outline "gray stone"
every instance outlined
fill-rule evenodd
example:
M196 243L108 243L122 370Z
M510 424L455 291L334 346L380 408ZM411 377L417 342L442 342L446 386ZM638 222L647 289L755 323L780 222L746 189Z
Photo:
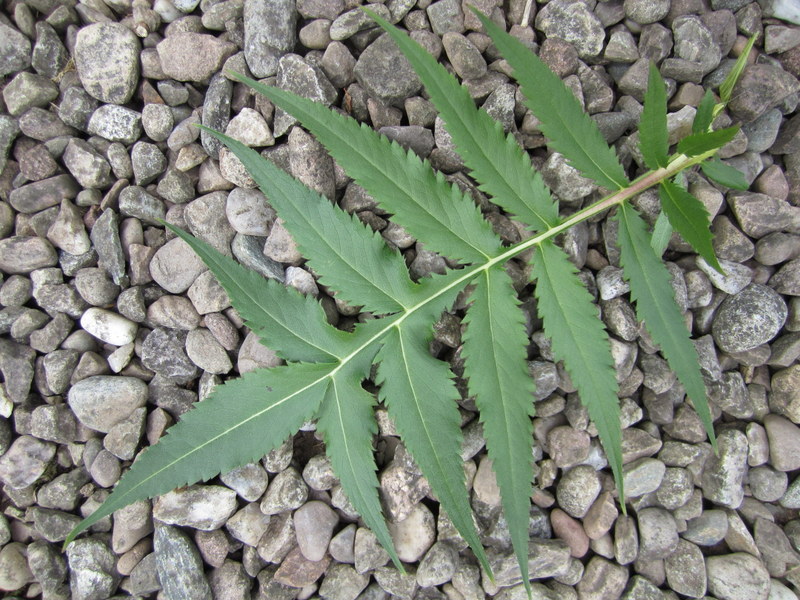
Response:
M779 232L800 233L800 209L790 205L787 201L761 194L746 192L735 192L728 197L731 207L741 227L742 231L752 238L761 238L772 232Z
M58 97L58 88L49 78L26 72L20 72L6 86L2 93L9 113L13 116L19 116L31 107L45 107Z
M333 564L328 570L322 583L319 590L320 596L326 600L356 600L367 585L369 581L369 576L357 573L353 567L345 564Z
M156 142L166 141L172 131L174 123L173 113L168 105L151 103L144 106L142 112L142 125L146 135Z
M371 95L389 104L400 102L417 93L421 87L421 82L410 64L387 34L384 34L367 47L362 53L358 60L354 69L355 76L360 85Z
M628 570L624 567L609 561L599 556L595 556L588 563L581 579L577 586L577 590L581 600L603 600L620 597L628 581Z
M305 504L296 510L293 517L298 545L305 558L311 561L319 561L325 556L333 531L334 526L338 523L338 515L326 504L319 501L312 501Z
M771 64L765 64L757 63L745 68L732 93L729 108L734 117L746 123L751 122L782 102L789 96L800 90L800 83L796 78L779 67Z
M665 559L665 570L667 581L671 589L678 593L691 598L701 598L705 595L707 582L704 559L701 549L690 542L680 539L674 552Z
M168 77L181 81L206 82L213 74L218 72L224 61L236 52L236 46L231 43L207 34L185 31L170 35L160 42L156 47L163 71Z
M669 0L659 0L655 1L647 0L625 0L624 5L625 16L629 18L640 25L644 25L657 22L664 18L670 10L670 4Z
M245 107L228 123L224 133L249 147L262 147L274 145L275 141L268 124L262 115L257 111L253 109Z
M205 97L203 105L202 124L207 127L224 132L230 119L230 110L233 87L233 83L221 73L216 73L211 79ZM202 146L210 157L216 160L220 159L220 150L223 145L221 141L206 131L201 131L200 135Z
M573 45L581 58L589 58L598 56L602 51L605 34L601 22L591 11L586 4L578 0L553 0L537 13L535 21L536 28L544 32L547 37L555 37L563 39Z
M52 245L46 240L39 237L13 236L0 241L0 269L6 273L11 274L28 273L35 270L56 265L58 260L57 255Z
M225 527L232 537L246 544L255 548L264 534L268 529L271 517L262 513L259 508L258 504L252 503L247 505L237 512L225 522Z
M109 548L98 539L90 538L76 540L68 546L66 552L70 573L70 591L74 600L103 600L111 596L116 589L119 582L119 576L116 571L115 566L116 558Z
M122 142L128 144L135 142L141 135L142 131L141 124L141 113L135 111L125 107L112 104L104 104L92 113L87 126L87 130L90 134L97 135L113 142Z
M261 502L261 510L264 514L272 515L296 509L303 505L308 497L308 489L301 476L294 468L290 467L274 476Z
M90 235L91 240L98 255L98 265L106 271L117 285L127 284L125 259L119 235L119 218L113 209L107 208L95 223Z
M202 272L206 271L207 267L186 242L179 238L174 238L168 242L157 251L150 262L150 272L156 282L167 291L174 294L180 294L187 290Z
M64 123L82 131L86 131L91 116L98 107L98 102L80 87L71 87L63 92L61 102L58 108L58 115Z
M167 329L158 327L148 334L143 343L141 353L142 364L176 384L186 384L197 376L198 370L188 357L184 349L186 337L186 332L175 329Z
M447 32L454 31L452 32L463 33L465 29L464 14L462 11L461 4L458 0L440 0L429 5L426 9L427 16L434 33L440 36Z
M664 509L652 507L640 510L637 516L639 535L639 552L638 559L644 561L663 559L673 553L678 543L678 533L674 517Z
M184 217L192 234L209 244L227 256L231 256L230 245L235 235L235 231L228 222L225 215L226 197L225 192L212 192L189 203L184 210Z
M78 194L80 187L70 175L64 174L28 184L12 190L8 196L8 200L12 207L21 213L30 214L38 212L50 207L58 205L63 199L72 199Z
M774 414L764 416L764 424L769 442L770 463L777 471L788 472L800 468L800 428L784 417Z
M47 231L47 239L55 246L66 252L75 256L85 254L91 250L91 243L83 222L81 212L70 200L64 199L61 203L60 209L56 219Z
M228 194L225 210L228 221L237 233L247 235L264 237L268 235L270 228L276 217L276 213L269 204L265 196L260 191L241 188L236 188Z
M335 17L330 26L330 38L335 41L340 41L348 39L357 33L365 30L374 28L376 24L363 10L356 8L345 12ZM384 19L390 19L390 14L388 9L385 5L379 4L370 4L369 8Z
M150 183L163 173L167 165L167 159L157 146L147 142L140 141L135 143L131 151L131 161L136 185L140 186L144 186Z
M739 293L726 299L719 308L712 323L712 335L719 348L727 352L742 352L756 347L768 342L777 335L785 322L789 313L785 301L771 288L758 284L751 284Z
M160 220L164 220L166 217L165 207L162 201L146 192L145 188L138 186L129 186L122 190L119 197L119 205L120 213L126 216L135 217L146 223L154 225L160 225Z
M177 528L163 525L159 525L155 530L154 539L154 552L156 556L156 565L159 580L162 586L162 593L167 600L182 600L188 598L200 600L212 600L212 593L204 574L202 561L196 547L189 537Z
M7 20L0 23L0 77L5 77L6 75L27 69L31 64L31 45L30 40L11 25Z
M43 598L68 598L69 592L66 582L68 574L65 557L56 551L49 543L37 541L27 546L28 566L33 577L42 587ZM24 573L24 568L19 571Z
M539 578L558 577L565 574L569 569L571 560L569 547L562 540L538 539L531 539L528 543L528 569L532 578ZM515 585L521 582L521 575L517 559L513 551L501 552L490 550L488 554L490 565L494 573L496 585L504 587Z
M16 438L9 448L0 458L0 479L9 487L15 489L25 488L33 484L44 474L55 454L56 446L28 435L23 435Z
M747 470L747 439L744 433L736 430L725 430L718 435L719 456L710 456L705 462L702 472L702 489L704 497L718 505L735 509L739 507L743 499L742 482Z
M297 41L296 28L297 13L295 7L295 0L280 0L276 2L267 0L246 0L244 4L244 53L250 70L256 78L265 78L276 74L280 57L293 49Z
M705 26L699 17L692 15L679 16L673 22L672 27L674 39L674 52L676 56L685 60L700 64L703 74L710 72L720 64L721 54L719 47L714 41L711 31Z
M120 23L95 23L83 28L78 32L75 43L74 57L81 83L86 91L101 102L117 104L126 104L131 98L138 84L140 43L137 37L131 30Z
M308 62L297 54L287 54L280 58L277 74L277 86L284 89L328 106L334 102L337 96L336 90L327 79L322 70ZM273 132L275 136L286 134L296 120L281 109L277 109L273 125Z
M595 469L587 465L579 465L564 473L556 488L556 495L560 507L573 517L578 518L584 517L592 504L600 493L601 489L599 478Z
M769 595L769 574L759 559L746 553L739 552L731 554L707 557L706 566L708 577L708 591L721 600L766 600Z
M134 410L145 405L148 395L146 383L133 377L113 376L93 376L82 380L72 386L67 397L70 407L82 424L94 430L106 433L115 425L129 417Z
M201 369L209 373L218 374L224 374L229 372L232 368L232 364L230 359L226 352L208 329L202 328L192 330L188 333L186 341L186 353L190 360Z
M479 49L466 37L459 33L453 32L446 32L442 38L442 43L447 56L457 75L462 79L476 79L486 74L487 70L486 61L482 56Z

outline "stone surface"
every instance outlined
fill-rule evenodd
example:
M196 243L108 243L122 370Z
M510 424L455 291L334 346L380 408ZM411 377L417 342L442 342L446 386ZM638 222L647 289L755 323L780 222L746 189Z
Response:
M139 60L140 44L138 38L131 30L120 23L93 23L81 29L78 33L75 43L74 58L80 81L84 88L91 96L104 103L125 104L130 100L137 86L139 77Z

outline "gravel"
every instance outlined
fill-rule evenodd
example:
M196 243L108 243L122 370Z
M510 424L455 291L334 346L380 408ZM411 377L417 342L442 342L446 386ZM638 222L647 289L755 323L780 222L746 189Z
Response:
M357 117L466 186L461 161L410 65L357 4L340 0L157 0L153 2L24 0L0 17L0 312L0 590L9 597L99 599L111 597L288 600L484 599L523 600L525 593L481 428L471 400L463 401L464 461L475 520L497 579L490 582L438 503L381 407L376 442L379 489L393 541L407 572L400 573L345 496L313 423L267 456L213 479L134 504L101 521L62 552L61 543L78 520L95 509L143 451L217 384L258 367L277 367L283 360L249 331L214 276L184 242L162 227L163 220L183 228L239 262L320 301L328 319L347 328L361 317L316 279L282 220L236 159L197 123L223 130L361 219L401 251L415 276L443 271L449 265L396 225L294 119L226 74L240 72ZM626 509L623 514L597 433L532 312L532 286L519 286L531 337L529 369L536 382L536 486L529 524L529 565L536 597L562 600L689 598L789 600L800 592L800 204L800 20L779 1L560 0L538 3L477 0L473 3L534 50L566 81L635 176L639 162L637 126L651 60L668 80L670 141L688 133L703 91L718 88L751 32L763 34L719 123L743 127L720 156L745 174L750 190L716 188L699 172L688 173L686 185L707 206L724 275L716 272L675 235L664 253L699 355L714 419L718 453L713 451L696 411L636 315L615 245L615 225L603 216L565 233L562 244L596 298L610 334L621 393ZM547 146L498 53L465 3L455 0L390 0L368 8L405 29L466 83L474 99L526 148L568 214L596 198L599 190ZM441 321L433 346L459 370L462 310ZM493 212L491 222L510 242L521 238L504 214ZM654 194L633 201L652 225L657 212Z

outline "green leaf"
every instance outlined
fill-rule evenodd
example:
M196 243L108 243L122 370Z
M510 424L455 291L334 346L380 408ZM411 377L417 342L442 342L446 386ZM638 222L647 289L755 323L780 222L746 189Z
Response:
M436 359L429 353L427 337L420 335L420 330L431 329L424 320L413 319L416 323L405 323L389 332L383 340L384 344L376 359L379 363L376 382L380 385L380 398L385 404L405 444L429 482L441 505L487 571L492 572L476 530L465 484L463 464L460 455L462 437L457 400L459 396L446 363Z
M434 173L427 162L366 126L319 104L277 88L264 85L241 75L234 76L299 120L316 137L352 178L368 192L387 211L394 214L393 220L404 227L414 237L424 240L427 248L448 257L468 262L481 262L496 255L502 245L472 200L446 181L441 173Z
M358 218L343 211L321 195L302 184L271 162L262 158L258 153L230 137L207 130L229 147L244 165L284 221L287 228L314 271L320 274L320 281L337 291L337 295L351 305L360 306L377 313L389 313L396 312L414 303L416 286L409 277L407 268L399 253L390 249L381 236L363 223Z
M733 139L739 129L738 125L733 127L690 135L680 141L677 147L678 152L687 156L696 156L712 150L719 149Z
M648 331L684 387L698 414L715 449L716 445L712 419L706 396L705 388L699 368L699 359L675 300L669 273L662 261L650 249L650 241L645 224L635 210L625 204L620 204L615 217L619 224L618 238L624 275L630 284L632 300L636 302L636 309L639 319L645 322Z
M667 215L672 226L706 261L710 265L722 274L722 269L715 255L712 243L713 236L709 227L710 219L708 211L702 203L690 193L669 180L662 180L659 189L659 195L663 211Z
M733 189L742 190L747 190L749 185L743 174L739 170L724 163L718 157L713 157L712 159L702 162L700 167L704 174L711 179L722 185Z
M261 342L287 361L332 362L348 353L348 334L333 327L327 322L321 306L313 297L300 295L297 291L271 279L266 279L256 272L243 267L208 244L169 224L164 224L173 232L187 242L210 269L228 294L247 326L259 337Z
M364 10L386 30L415 69L445 123L460 156L479 184L480 189L493 197L492 201L514 215L533 230L544 230L558 223L558 208L537 171L533 170L529 156L512 135L505 135L501 125L482 110L478 110L466 87L459 84L456 79L421 46L404 33L369 10Z
M585 113L572 93L544 63L518 40L505 32L480 12L474 11L499 50L513 69L513 74L526 98L526 104L541 122L540 128L550 141L552 148L565 156L569 163L586 177L594 180L602 187L613 190L625 188L630 183L614 151L608 146L594 121Z
M742 52L726 78L720 86L719 90L722 103L726 104L730 101L732 92L735 85L747 64L747 60L757 38L759 33L756 33L751 36Z
M378 483L372 438L379 432L374 417L374 398L361 387L362 373L337 373L332 378L318 415L317 427L322 434L333 469L340 480L345 493L366 524L373 532L381 544L387 551L398 570L404 570L395 549L382 512L378 495Z
M651 246L658 257L661 257L669 244L673 230L672 226L666 214L662 211L658 216L655 223L651 242Z
M661 76L655 65L651 60L649 68L648 85L644 100L644 107L641 115L639 127L640 141L640 150L647 166L651 169L668 166L668 153L667 104L666 89Z
M528 528L533 471L531 447L534 384L527 369L527 346L529 341L525 333L525 323L511 280L503 268L495 267L484 271L474 280L475 288L471 295L472 302L464 322L467 326L462 350L465 361L464 375L469 378L469 390L475 395L489 455L501 494L504 513L522 574L522 583L529 582L527 565L528 545Z
M282 443L315 413L324 396L330 376L337 364L293 364L272 369L255 371L216 387L210 397L185 414L157 444L146 449L133 464L100 508L76 526L66 539L65 546L78 534L104 517L133 502L166 493L179 486L205 480L258 459Z
M552 350L556 359L562 361L579 393L582 402L596 426L614 476L623 510L625 506L622 472L621 431L619 402L617 394L618 388L608 337L602 322L598 319L596 306L591 295L577 276L577 270L560 248L547 241L538 246L532 259L533 273L537 284L535 290L539 311L544 323L544 331L552 341Z
M692 133L697 134L707 132L712 124L715 105L715 100L713 92L711 90L707 90L697 109L697 111L692 126Z

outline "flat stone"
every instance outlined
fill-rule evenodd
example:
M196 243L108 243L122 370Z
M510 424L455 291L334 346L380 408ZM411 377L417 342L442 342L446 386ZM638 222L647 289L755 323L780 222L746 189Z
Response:
M115 425L129 417L134 410L145 405L148 395L147 386L142 380L131 377L99 375L86 378L73 385L68 394L67 399L70 406L81 423L94 430L106 433Z
M338 523L338 515L325 503L318 501L309 501L294 512L295 531L299 548L305 558L311 561L319 561L325 556L333 531L334 526Z
M532 578L541 579L561 576L569 570L571 559L569 547L562 540L529 540L528 547L528 570ZM498 586L505 587L515 585L521 582L521 575L516 555L511 551L500 553L489 551L490 564L495 576L495 581Z
M236 511L236 492L225 487L213 485L195 485L179 489L160 496L155 500L153 508L153 517L162 522L172 525L184 526L207 531L218 529Z
M800 83L796 78L779 67L771 64L758 64L746 66L733 91L729 108L734 117L746 123L754 120L772 108L778 105L786 98L800 89Z
M22 435L14 440L10 447L0 458L0 480L13 489L20 489L30 486L40 478L46 470L55 454L56 446L51 443L43 441L28 435Z
M206 82L215 73L219 71L224 61L236 52L236 46L211 35L192 32L179 32L164 38L156 47L163 71L168 77L181 81Z
M363 51L358 60L354 69L354 74L358 82L371 95L388 104L399 102L417 93L421 87L421 82L411 66L388 35L383 34Z
M7 22L0 22L0 77L5 77L6 75L27 69L31 64L31 43L29 39L12 26Z
M769 574L759 559L746 553L735 553L719 556L711 556L706 559L706 566L708 578L708 592L721 600L766 600L769 595Z
M136 35L127 27L120 23L107 22L88 25L78 32L75 43L74 58L82 86L90 95L104 103L125 104L130 100L138 84L140 43Z
M0 269L8 274L23 273L28 273L35 270L56 265L58 261L57 255L50 242L40 237L18 236L13 236L0 241Z

